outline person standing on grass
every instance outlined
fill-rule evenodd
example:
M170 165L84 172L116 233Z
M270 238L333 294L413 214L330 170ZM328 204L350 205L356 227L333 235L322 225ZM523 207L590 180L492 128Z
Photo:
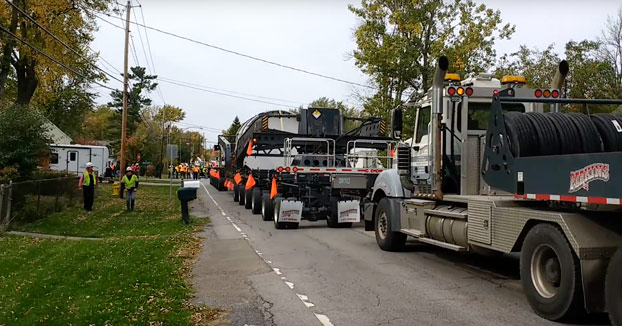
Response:
M133 172L132 168L129 166L126 170L126 174L123 177L121 181L124 187L127 191L126 197L126 201L127 211L134 211L136 193L139 183L138 178Z
M92 211L94 200L94 189L97 184L97 177L93 171L93 165L90 161L86 165L86 169L83 173L79 181L79 189L82 190L83 194L84 209L87 211Z

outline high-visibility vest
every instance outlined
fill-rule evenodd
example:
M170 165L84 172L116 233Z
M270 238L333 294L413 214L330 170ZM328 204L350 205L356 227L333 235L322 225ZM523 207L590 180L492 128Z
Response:
M89 172L85 170L83 173L83 181L82 185L84 186L88 186L92 185L90 183ZM97 183L97 177L93 174L92 173L92 178L94 181L94 185L98 184Z
M125 184L125 189L128 189L136 187L136 183L138 182L138 177L134 174L128 179L127 175L124 175L121 181L122 182Z
M178 172L179 172L179 166L175 166L175 171Z
M194 168L193 166L193 172L198 173L199 172L199 168L195 166Z

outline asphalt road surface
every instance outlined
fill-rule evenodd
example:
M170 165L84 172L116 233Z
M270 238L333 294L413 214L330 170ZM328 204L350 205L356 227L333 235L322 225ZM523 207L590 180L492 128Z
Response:
M227 309L229 313L225 318L233 325L493 325L560 325L540 318L532 312L522 292L518 274L518 260L516 256L488 258L458 253L410 242L405 252L393 253L379 250L372 232L366 232L359 224L350 229L329 229L324 221L311 222L302 221L298 230L276 230L272 222L267 222L235 203L231 192L219 192L204 179L198 194L203 214L211 216L212 223L202 235L205 239L203 252L193 271L193 281L196 291L196 302ZM597 315L573 322L583 325L609 325L605 315Z

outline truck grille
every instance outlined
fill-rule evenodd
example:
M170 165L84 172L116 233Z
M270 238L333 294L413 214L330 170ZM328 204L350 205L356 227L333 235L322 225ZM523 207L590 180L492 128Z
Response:
M409 174L411 163L410 147L405 147L401 146L397 148L397 166L398 172L400 175L404 175Z

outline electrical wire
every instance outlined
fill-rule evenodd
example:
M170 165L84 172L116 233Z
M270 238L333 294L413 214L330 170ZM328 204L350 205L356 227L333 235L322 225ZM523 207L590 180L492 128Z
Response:
M92 63L82 54L68 45L68 44L63 41L53 33L43 26L37 21L16 5L9 0L5 0L8 4L22 14L26 18L32 22L55 40L65 47L67 49L76 55L84 60L98 70L104 73L109 76L113 79L123 83L123 81L119 79L115 76Z
M245 96L255 97L270 100L293 103L293 104L298 105L303 102L299 101L295 101L276 98L250 94L234 91L217 88L212 87L183 81L173 79L165 77L158 76L158 80L165 82L169 81L184 84L189 86L193 86L212 90L217 91L230 93Z
M372 86L349 81L347 80L322 74L291 66L246 54L214 45L170 32L157 28L138 23L139 22L130 22L136 25L144 27L146 29L152 30L163 34L177 38L197 44L214 49L263 63L272 65L306 74L339 82L349 84L355 86L367 88L376 90L377 88ZM121 19L123 18L111 16L107 13L95 10L92 11L117 19ZM97 17L101 19L101 16L95 15Z
M19 41L37 52L56 64L69 71L70 71L77 76L79 76L87 80L88 78L74 69L67 66L31 44L23 39L14 34L4 27L0 25L0 30L6 33L15 39ZM115 89L95 81L93 83L110 90L115 90Z
M152 52L148 35L148 32L146 28L144 28L144 32L150 59L151 61L151 67L153 75L157 75L157 71L156 70ZM157 91L161 100L165 106L166 102L162 93L161 87L160 87L158 83L157 87ZM143 8L141 3L138 0L143 25L146 25ZM139 36L140 34L140 28L139 30ZM141 44L142 42L142 36L141 38ZM144 44L143 46L143 51L144 49Z

